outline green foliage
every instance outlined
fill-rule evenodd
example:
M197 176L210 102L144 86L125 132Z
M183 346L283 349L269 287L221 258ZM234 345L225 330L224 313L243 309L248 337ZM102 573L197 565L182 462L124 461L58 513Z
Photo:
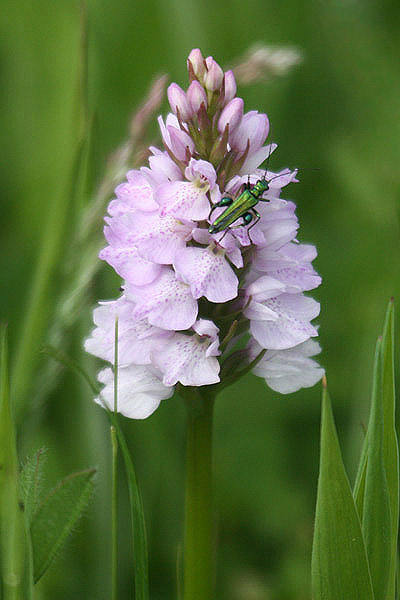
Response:
M57 485L40 504L32 519L31 529L34 563L34 571L35 583L39 580L50 565L56 555L86 509L93 490L93 481L96 471L95 469L89 469L69 475L61 481Z
M148 561L147 539L143 506L141 495L137 480L136 473L131 456L124 434L119 424L117 415L104 406L111 424L117 437L118 444L122 452L127 480L129 495L130 514L131 520L133 544L134 548L133 559L133 567L135 583L135 596L136 600L148 600L149 594ZM63 364L83 378L93 392L97 395L100 393L100 389L87 372L79 364L64 353L52 347L47 347L46 351L53 359ZM118 339L116 334L116 344Z
M40 448L37 452L27 459L20 473L20 483L22 488L24 500L24 506L26 518L29 524L32 522L32 518L39 504L41 495L43 481L42 476L43 464L45 460L47 450L44 448Z
M15 434L10 408L8 382L6 337L4 329L1 336L0 411L0 546L2 591L4 600L33 600L33 586L47 569L86 508L93 489L93 478L96 471L92 469L72 474L60 482L48 495L45 499L41 501L42 469L45 450L41 449L26 461L20 474L19 470Z
M19 486L18 475L18 464L14 426L10 410L9 393L6 330L2 327L0 339L1 364L0 369L0 549L1 571L1 587L3 600L28 600L33 598L33 589L30 544Z
M333 599L337 600L373 598L377 600L396 600L397 545L399 512L399 482L398 449L394 418L395 410L393 343L394 336L393 317L393 304L391 300L387 312L383 336L376 344L370 417L354 487L354 500L351 493L341 456L327 391L324 389L321 434L321 457L312 564L312 580L314 600Z
M132 532L134 550L133 557L133 566L135 581L135 596L136 600L148 600L149 596L148 562L147 541L143 505L135 471L130 453L124 436L117 420L112 413L109 413L110 418L116 430L119 446L121 450L124 462L128 486Z
M391 519L391 548L390 571L387 598L390 600L395 597L396 581L396 573L398 565L397 544L399 521L399 457L397 435L395 425L395 388L394 365L394 305L391 300L387 311L382 343L382 359L383 363L382 384L384 426L383 447L385 471L387 479Z
M54 196L45 220L44 233L41 237L40 251L29 296L29 301L18 342L14 364L14 370L19 376L14 378L13 392L15 400L17 422L21 418L27 401L34 369L38 361L38 346L43 339L46 328L46 318L53 314L54 309L48 300L53 291L55 273L57 272L60 260L69 258L64 248L66 239L72 232L66 225L71 221L77 230L78 216L87 199L91 182L89 182L92 165L92 139L94 132L94 119L89 117L88 106L87 57L87 30L86 5L82 1L80 19L80 38L76 79L74 83L74 104L70 126L70 154L68 158L68 174L58 194ZM68 294L68 301L76 290L75 289ZM60 326L62 322L60 315L56 315ZM51 335L60 335L58 330ZM63 306L63 301L62 306L57 308L59 313Z
M324 388L322 409L320 469L312 561L312 587L314 600L374 600L366 552L359 519L353 499L349 482L343 464L332 413L328 392Z
M367 452L362 519L362 529L368 556L375 597L384 599L386 596L390 566L391 542L390 501L389 497L383 451L383 441L384 431L382 393L382 354L381 341L378 340L376 348L373 389L370 418L367 437Z

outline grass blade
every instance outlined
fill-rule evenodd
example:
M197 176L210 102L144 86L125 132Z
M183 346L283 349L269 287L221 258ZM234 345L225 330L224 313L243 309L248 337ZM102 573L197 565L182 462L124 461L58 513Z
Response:
M118 439L115 428L112 424L110 430L112 457L112 483L111 522L111 569L112 591L112 600L118 600ZM118 399L118 316L115 320L114 345L114 415L115 421L117 421Z
M371 577L376 598L382 599L386 598L389 578L391 549L391 526L390 503L384 457L384 423L382 381L382 351L381 340L378 340L375 355L375 364L371 410L368 428L368 454L365 478L365 489L362 519L362 529L370 567Z
M108 411L109 416L116 430L119 444L122 454L125 466L129 492L134 552L135 596L136 600L149 600L148 564L147 538L146 534L144 514L142 501L132 460L125 438L119 425L113 414Z
M18 472L18 463L15 431L10 409L7 355L7 344L5 328L2 328L1 335L0 397L0 543L1 577L3 585L3 600L29 600L33 598L33 583L30 541L27 533L26 522L23 512L19 489Z
M35 582L37 582L47 569L86 508L93 490L93 481L96 469L88 469L83 471L69 475L54 488L39 506L32 523L31 528L34 562L34 570Z
M312 560L312 591L314 600L373 600L374 598L366 553L359 518L343 463L327 389L324 384L322 404L320 474L319 478Z
M391 557L387 599L391 600L395 597L397 558L397 543L399 520L399 467L398 444L395 426L395 392L394 369L394 310L393 301L391 300L387 309L382 342L382 395L384 422L383 455L388 488L391 519Z
M364 504L365 490L365 480L367 468L368 444L367 436L366 435L364 442L355 482L353 491L353 495L357 509L360 521L362 523L363 515Z

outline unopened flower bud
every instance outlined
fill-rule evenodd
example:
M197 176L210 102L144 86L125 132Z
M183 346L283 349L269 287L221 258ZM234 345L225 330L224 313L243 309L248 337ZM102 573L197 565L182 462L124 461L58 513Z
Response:
M167 92L168 98L172 111L177 115L179 111L180 118L185 122L190 121L193 115L193 112L190 105L186 94L178 84L172 83L168 88Z
M232 70L225 72L224 79L224 90L225 88L224 105L225 105L231 101L235 97L237 89L236 82L234 74Z
M178 160L185 161L187 160L187 149L191 155L194 150L194 145L192 140L190 136L185 132L172 126L167 127L169 133L171 144L170 148Z
M218 122L218 129L221 134L224 131L227 124L229 124L229 131L232 135L233 132L239 125L243 116L244 103L242 99L237 97L231 100L225 107L222 112Z
M204 77L204 84L206 89L212 92L216 91L221 87L223 80L224 74L221 68L215 60L211 57L207 57L206 61L207 71Z
M244 115L239 126L230 139L231 146L238 152L244 152L248 143L249 143L249 152L256 152L263 144L268 134L269 128L269 123L267 115L254 111L250 111Z
M191 109L194 114L198 112L202 104L207 108L207 96L205 91L202 85L198 81L194 80L190 85L187 91L187 98L189 102Z
M191 51L188 57L187 64L188 62L188 69L190 66L194 74L198 79L202 79L206 69L204 63L204 59L200 50L200 49L196 48Z
M194 143L190 136L186 132L181 130L179 127L178 121L173 114L168 115L165 125L161 115L158 119L162 137L165 147L179 160L185 162L187 157L187 148L191 154L194 150Z

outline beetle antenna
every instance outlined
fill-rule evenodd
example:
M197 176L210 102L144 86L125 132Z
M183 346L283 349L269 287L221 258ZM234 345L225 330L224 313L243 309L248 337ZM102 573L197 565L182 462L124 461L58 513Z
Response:
M266 159L266 165L264 173L262 180L266 180L267 173L270 159L273 149L273 144L271 141L270 146L270 147L268 155Z
M292 170L298 172L307 171L319 171L322 169L318 168L296 168ZM269 183L275 179L281 177L289 173L280 173L271 178L272 179L267 180L267 183ZM288 168L290 173L291 169L289 168Z

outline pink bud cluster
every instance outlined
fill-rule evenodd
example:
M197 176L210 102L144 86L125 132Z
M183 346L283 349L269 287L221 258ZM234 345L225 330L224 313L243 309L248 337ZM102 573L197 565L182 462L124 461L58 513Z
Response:
M108 244L99 255L124 279L122 295L116 300L101 303L94 311L95 328L85 343L86 350L112 364L114 360L114 327L118 316L118 411L131 418L145 418L155 410L162 399L170 397L177 386L222 386L234 381L250 368L274 390L285 393L312 385L321 378L323 371L311 357L318 353L317 330L311 322L319 313L319 303L303 294L318 286L321 280L311 264L316 255L315 247L297 241L298 222L293 202L281 198L282 189L296 179L296 172L285 169L275 174L258 168L277 147L265 144L269 129L268 116L256 111L244 112L244 101L236 95L236 83L232 71L224 72L212 57L204 58L196 48L188 57L189 86L186 91L173 82L167 91L172 113L158 119L164 150L150 147L149 166L127 172L126 181L116 188L115 197L109 204L104 233ZM219 233L209 233L209 226L224 209L214 207L223 197L238 198L247 183L253 184L264 178L269 184L256 207L261 219L246 225L240 220ZM101 402L112 408L114 373L109 366L98 374L103 387Z

